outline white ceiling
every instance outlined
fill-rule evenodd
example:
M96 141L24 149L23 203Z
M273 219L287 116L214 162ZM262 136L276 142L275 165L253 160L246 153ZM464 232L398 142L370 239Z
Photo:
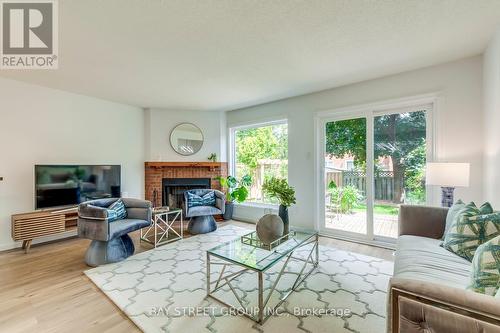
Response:
M172 109L227 110L325 89L449 61L482 53L500 20L500 0L402 0L398 1L324 0L261 0L59 0L59 7L59 70L0 71L1 76L142 107L159 107Z

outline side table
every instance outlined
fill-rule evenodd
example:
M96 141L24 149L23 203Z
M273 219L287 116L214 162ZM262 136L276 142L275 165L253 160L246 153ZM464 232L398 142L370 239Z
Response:
M183 218L182 209L178 208L156 208L158 209L153 209L151 225L146 229L148 230L141 229L140 241L142 241L154 245L155 248L160 245L175 241L183 238ZM180 228L179 233L174 227L174 223L180 222ZM169 216L173 216L170 221L169 220Z

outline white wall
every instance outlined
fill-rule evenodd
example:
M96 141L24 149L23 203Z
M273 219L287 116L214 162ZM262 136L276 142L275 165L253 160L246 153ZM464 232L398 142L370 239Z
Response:
M4 79L0 79L0 173L5 179L0 185L0 250L14 246L10 233L10 214L33 210L33 165L38 163L53 164L93 164L110 163L122 165L123 190L133 196L142 197L144 189L144 160L183 161L204 161L214 151L221 161L226 161L226 127L267 120L288 118L289 130L289 181L297 190L297 203L290 211L291 221L295 226L313 227L314 191L314 114L319 111L434 92L441 94L440 108L436 121L437 159L442 160L471 162L471 187L466 189L457 189L456 196L468 200L481 201L484 196L500 205L494 195L500 183L495 166L499 165L499 137L496 125L500 123L498 108L500 86L499 71L499 36L491 45L485 57L485 105L488 116L483 122L482 111L482 57L476 57L338 88L225 113L150 109L145 110L92 98ZM174 152L169 143L170 130L180 122L192 122L201 128L206 142L200 152L192 156L184 157ZM269 211L263 208L237 207L235 217L254 221ZM486 185L483 189L483 129L486 129L487 154L484 165L487 170Z
M11 240L11 214L32 211L34 207L34 164L122 164L122 191L127 193L132 197L144 197L144 114L142 109L97 99L5 79L0 79L0 176L4 176L4 181L0 183L0 251L17 245Z
M467 200L481 201L483 197L482 174L483 163L482 140L483 127L482 110L482 58L478 56L451 63L431 67L324 91L274 102L244 109L227 112L228 127L273 119L288 118L289 132L289 182L296 188L297 204L290 209L291 224L301 227L313 227L315 174L314 165L314 114L318 111L412 96L435 92L440 92L440 108L436 117L437 160L471 162L471 186L466 189L457 189L455 196ZM263 215L265 209L237 208L234 216L245 219L253 219Z
M484 181L485 186L484 193L484 198L492 202L495 208L500 208L500 28L491 41L484 55L483 76L484 96L484 133L485 131L484 141L485 157L484 162L485 166Z
M220 112L188 111L178 111L162 109L145 109L146 129L146 159L150 161L207 161L208 156L212 153L216 153L219 161L226 161L225 122L225 118L224 114ZM185 122L190 122L197 126L202 130L204 138L204 142L200 151L190 156L183 156L175 152L172 148L169 140L172 129L179 124Z

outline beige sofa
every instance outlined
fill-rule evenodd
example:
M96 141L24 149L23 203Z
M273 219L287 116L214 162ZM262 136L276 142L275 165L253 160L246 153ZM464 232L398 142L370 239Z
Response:
M394 276L390 281L388 297L388 314L387 318L388 332L398 333L429 332L442 333L446 332L455 333L500 333L500 299L466 290L469 280L469 275L472 263L448 251L441 246L441 239L444 233L447 208L442 208L419 206L407 206L403 205L400 210L399 221L399 234L395 256Z

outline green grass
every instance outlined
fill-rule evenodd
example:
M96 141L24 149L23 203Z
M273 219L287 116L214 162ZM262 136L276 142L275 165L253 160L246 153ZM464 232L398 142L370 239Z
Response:
M375 204L374 207L374 214L389 215L398 215L399 209L397 206L379 204ZM355 205L352 211L355 212L365 212L367 208L366 205L362 205L359 204Z

